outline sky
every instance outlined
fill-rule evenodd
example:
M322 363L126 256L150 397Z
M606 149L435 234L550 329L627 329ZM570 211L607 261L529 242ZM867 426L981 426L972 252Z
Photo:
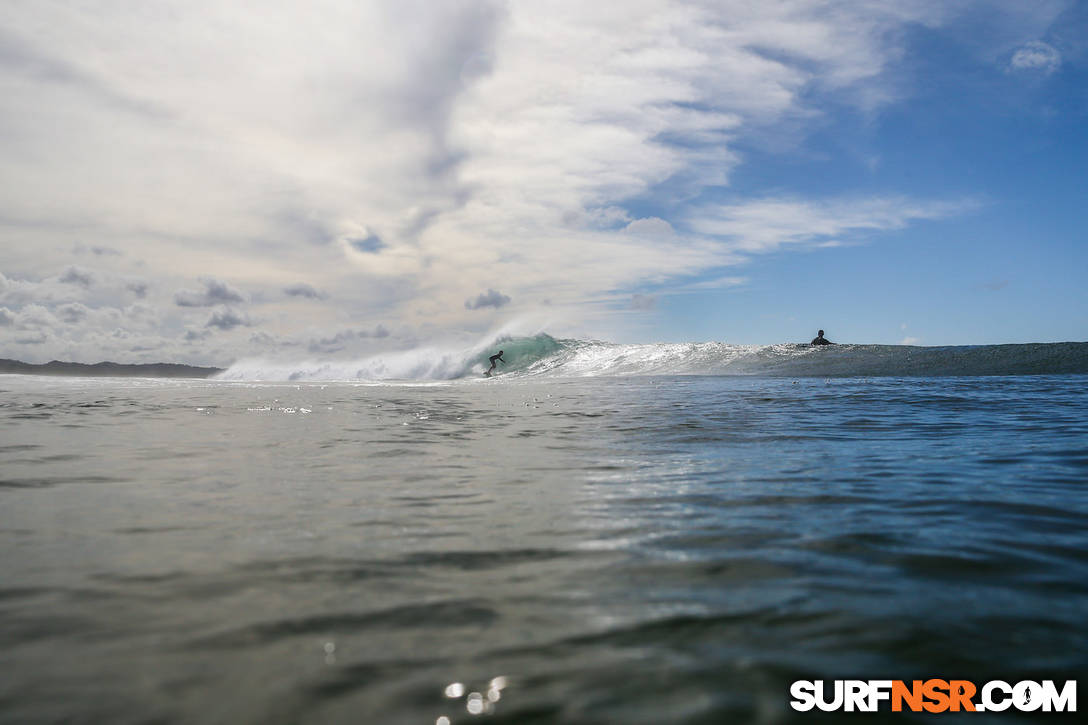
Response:
M7 0L0 7L0 357L31 361L164 361L224 365L240 359L321 360L440 344L472 344L498 334L549 334L627 342L720 341L744 345L807 340L821 327L836 342L932 345L1088 340L1088 184L1088 3L1063 0L928 1L828 0L557 2L323 0L296 2Z

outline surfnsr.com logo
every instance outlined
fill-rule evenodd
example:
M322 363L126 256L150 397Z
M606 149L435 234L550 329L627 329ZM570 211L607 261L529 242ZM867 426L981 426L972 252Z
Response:
M832 687L826 687L823 680L793 682L790 688L791 706L796 711L806 712L816 708L823 711L874 712L881 710L940 713L945 712L1000 712L1011 708L1025 712L1076 712L1076 680L1068 680L1059 688L1051 679L1038 682L1025 680L1012 684L999 680L992 680L979 687L971 681L930 679L906 682L902 680L835 680Z

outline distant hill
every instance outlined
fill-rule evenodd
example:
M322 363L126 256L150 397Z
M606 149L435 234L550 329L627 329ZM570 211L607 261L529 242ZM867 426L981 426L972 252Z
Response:
M216 367L202 367L171 363L125 364L110 362L101 362L93 364L53 361L43 364L33 364L7 359L0 359L0 374L19 374L75 376L132 377L207 378L224 370Z

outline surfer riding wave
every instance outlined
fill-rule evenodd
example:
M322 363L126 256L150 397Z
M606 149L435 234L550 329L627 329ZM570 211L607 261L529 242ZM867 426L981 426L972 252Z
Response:
M490 368L483 374L489 378L496 367L496 362L499 361L503 362L505 365L506 361L502 357L504 351L500 350L497 354L489 357L489 360L491 364Z

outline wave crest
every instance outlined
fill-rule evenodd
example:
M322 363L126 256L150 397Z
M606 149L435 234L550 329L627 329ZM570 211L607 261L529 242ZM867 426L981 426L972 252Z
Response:
M841 345L814 347L806 344L732 345L721 343L622 344L572 339L558 339L544 333L526 337L501 337L467 350L421 348L349 361L312 361L300 363L280 363L258 360L239 361L217 377L229 380L331 381L450 380L479 375L488 367L488 357L502 348L506 364L497 366L500 375L529 376L721 375L759 375L780 377L945 376L1054 374L1088 374L1088 343L1076 342L970 346L924 347L889 345Z

